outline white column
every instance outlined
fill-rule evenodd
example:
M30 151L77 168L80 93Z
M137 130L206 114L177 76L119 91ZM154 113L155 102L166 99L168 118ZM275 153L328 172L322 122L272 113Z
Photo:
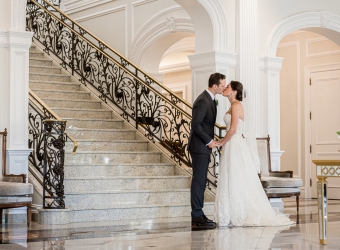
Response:
M192 97L193 103L199 94L200 94L206 89L208 88L208 82L209 76L213 73L218 72L226 75L227 82L235 78L235 74L234 73L237 59L237 55L235 54L223 52L208 52L206 53L198 53L188 56L190 62L190 66L192 70ZM223 121L223 117L227 109L229 104L227 99L220 96L216 96L219 102L217 118L217 123L224 125Z
M7 151L7 174L17 174L28 173L28 156L31 150L28 147L28 95L29 73L29 51L32 41L32 32L25 32L26 0L3 0L3 7L0 11L1 20L0 31L0 66L1 70L0 79L0 111L1 117L0 126L0 130L7 128L8 132Z
M256 112L259 106L257 102L259 77L259 59L258 24L258 15L257 0L238 0L236 9L237 13L236 14L237 23L236 28L236 50L239 55L239 66L237 72L237 77L244 86L247 92L247 98L251 98L250 102L252 103L252 113L255 114L255 119L257 120Z
M263 85L261 91L266 92L266 104L262 108L267 111L266 120L262 116L263 121L262 126L267 128L267 131L263 130L261 134L262 135L270 134L270 142L271 150L272 170L275 171L280 170L280 158L284 151L280 151L280 72L282 65L283 58L277 57L266 57L260 59L261 65L261 72L263 72L263 77L261 78Z

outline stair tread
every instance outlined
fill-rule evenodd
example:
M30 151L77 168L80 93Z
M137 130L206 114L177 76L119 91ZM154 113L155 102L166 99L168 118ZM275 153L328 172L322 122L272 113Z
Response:
M77 149L77 154L161 154L161 152L155 151L78 151ZM65 154L74 154L71 152L65 152Z
M46 58L40 58L30 57L29 60L33 60L44 61L53 62L53 60ZM38 54L38 52L31 52L34 53Z
M79 111L88 111L103 112L113 112L113 111L106 109L97 108L99 109L82 108L67 108L59 107L61 108L57 107L49 107L53 110L65 110L72 111L70 110Z
M162 162L158 163L121 163L113 164L115 163L109 164L98 164L90 165L91 168L99 167L106 166L104 167L121 166L173 166L176 164L172 163L167 163ZM71 167L76 166L74 167L84 166L83 162L82 164L66 164L63 166L67 167Z
M55 76L60 77L60 76L64 77L68 77L68 78L72 77L70 75L58 74L45 73L35 72L31 72L28 74L32 75L36 75L51 76Z
M57 66L53 66L39 65L31 65L28 67L40 68L55 69L60 69L61 71L61 68ZM36 71L35 73L37 73Z
M129 142L129 143L136 142L148 143L148 142L144 140L143 142L143 140L135 139L119 140L113 139L77 139L77 142L110 142L114 143ZM73 143L72 141L68 141L69 143Z
M188 199L187 203L175 203L171 202L167 203L160 203L162 204L156 203L152 204L144 203L146 204L136 203L113 203L107 204L107 206L104 205L98 206L98 204L95 204L94 207L84 206L76 206L67 208L71 211L84 210L99 210L118 209L116 208L123 209L146 208L159 207L186 207L190 207L190 202ZM214 204L214 202L205 202L205 205L210 205Z
M50 89L52 90L43 89L39 89L33 88L35 89L30 89L34 91L32 92L37 91L53 92L71 93L81 93L90 94L89 92L80 90L56 90ZM84 100L82 99L78 99L79 100ZM73 100L77 100L77 99L73 99Z
M136 131L129 129L118 128L116 129L110 129L94 128L67 128L67 131L71 130L78 131L94 131L92 130L99 131L116 132L136 132ZM66 120L66 118L63 119Z
M121 208L130 209L137 208L158 207L171 207L186 206L190 207L190 200L188 200L184 202L175 202L169 201L169 203L143 203L145 204L128 202L124 203L120 203L100 204L103 205L99 208L98 204L93 204L93 206L90 205L92 204L88 204L83 206L76 206L67 208L71 211L84 210L99 210L114 209ZM204 201L204 205L213 205L216 203L213 201Z
M41 80L33 80L33 79L31 80L30 78L29 82L36 83L34 82L41 83L56 84L72 85L76 85L78 86L82 85L80 83L72 82L61 82L57 81Z
M77 99L73 99L71 100L64 100L62 101L75 102L79 102L94 103L102 103L99 101L95 100L91 100ZM60 101L60 99L53 99L45 98L41 98L41 100L56 101ZM67 109L76 109L74 108L64 108ZM52 108L51 106L50 108Z
M63 118L66 120L74 120L89 121L109 121L116 122L118 121L123 122L125 121L121 118L113 118L109 119L99 118Z
M189 188L185 188L187 189L161 189L163 190L155 189L156 190L150 189L146 189L140 190L142 189L130 190L131 189L127 190L96 190L92 191L80 190L75 193L76 192L65 192L65 195L75 195L94 194L117 194L122 193L126 194L131 193L150 193L148 192L155 193L159 193L178 192L187 192L191 189Z
M190 178L189 176L181 175L167 175L163 176L109 176L111 177L106 176L96 177L97 176L78 177L65 177L65 180L107 180L126 179L170 179L168 178L174 179L172 178L181 179L186 179Z

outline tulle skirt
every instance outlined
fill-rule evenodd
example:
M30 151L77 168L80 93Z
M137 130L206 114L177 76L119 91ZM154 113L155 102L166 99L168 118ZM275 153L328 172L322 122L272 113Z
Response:
M247 142L239 132L232 136L230 141L223 146L220 161L218 175L218 184L215 202L215 212L214 219L219 227L232 226L279 226L295 224L295 222L291 221L286 214L282 214L277 208L272 208L262 186L256 170L255 163L251 156Z

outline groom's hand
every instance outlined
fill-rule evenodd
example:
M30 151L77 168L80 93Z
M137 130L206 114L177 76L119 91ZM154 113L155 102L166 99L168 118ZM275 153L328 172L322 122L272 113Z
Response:
M213 148L216 147L216 143L218 143L214 140L212 140L208 145L209 148Z

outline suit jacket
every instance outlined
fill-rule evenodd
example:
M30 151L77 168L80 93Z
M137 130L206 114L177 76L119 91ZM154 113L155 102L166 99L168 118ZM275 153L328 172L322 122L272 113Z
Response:
M207 145L214 137L214 125L215 125L217 109L215 104L208 92L206 90L198 96L193 105L192 116L191 129L188 144L188 149L190 152L207 154L211 154L212 150Z

